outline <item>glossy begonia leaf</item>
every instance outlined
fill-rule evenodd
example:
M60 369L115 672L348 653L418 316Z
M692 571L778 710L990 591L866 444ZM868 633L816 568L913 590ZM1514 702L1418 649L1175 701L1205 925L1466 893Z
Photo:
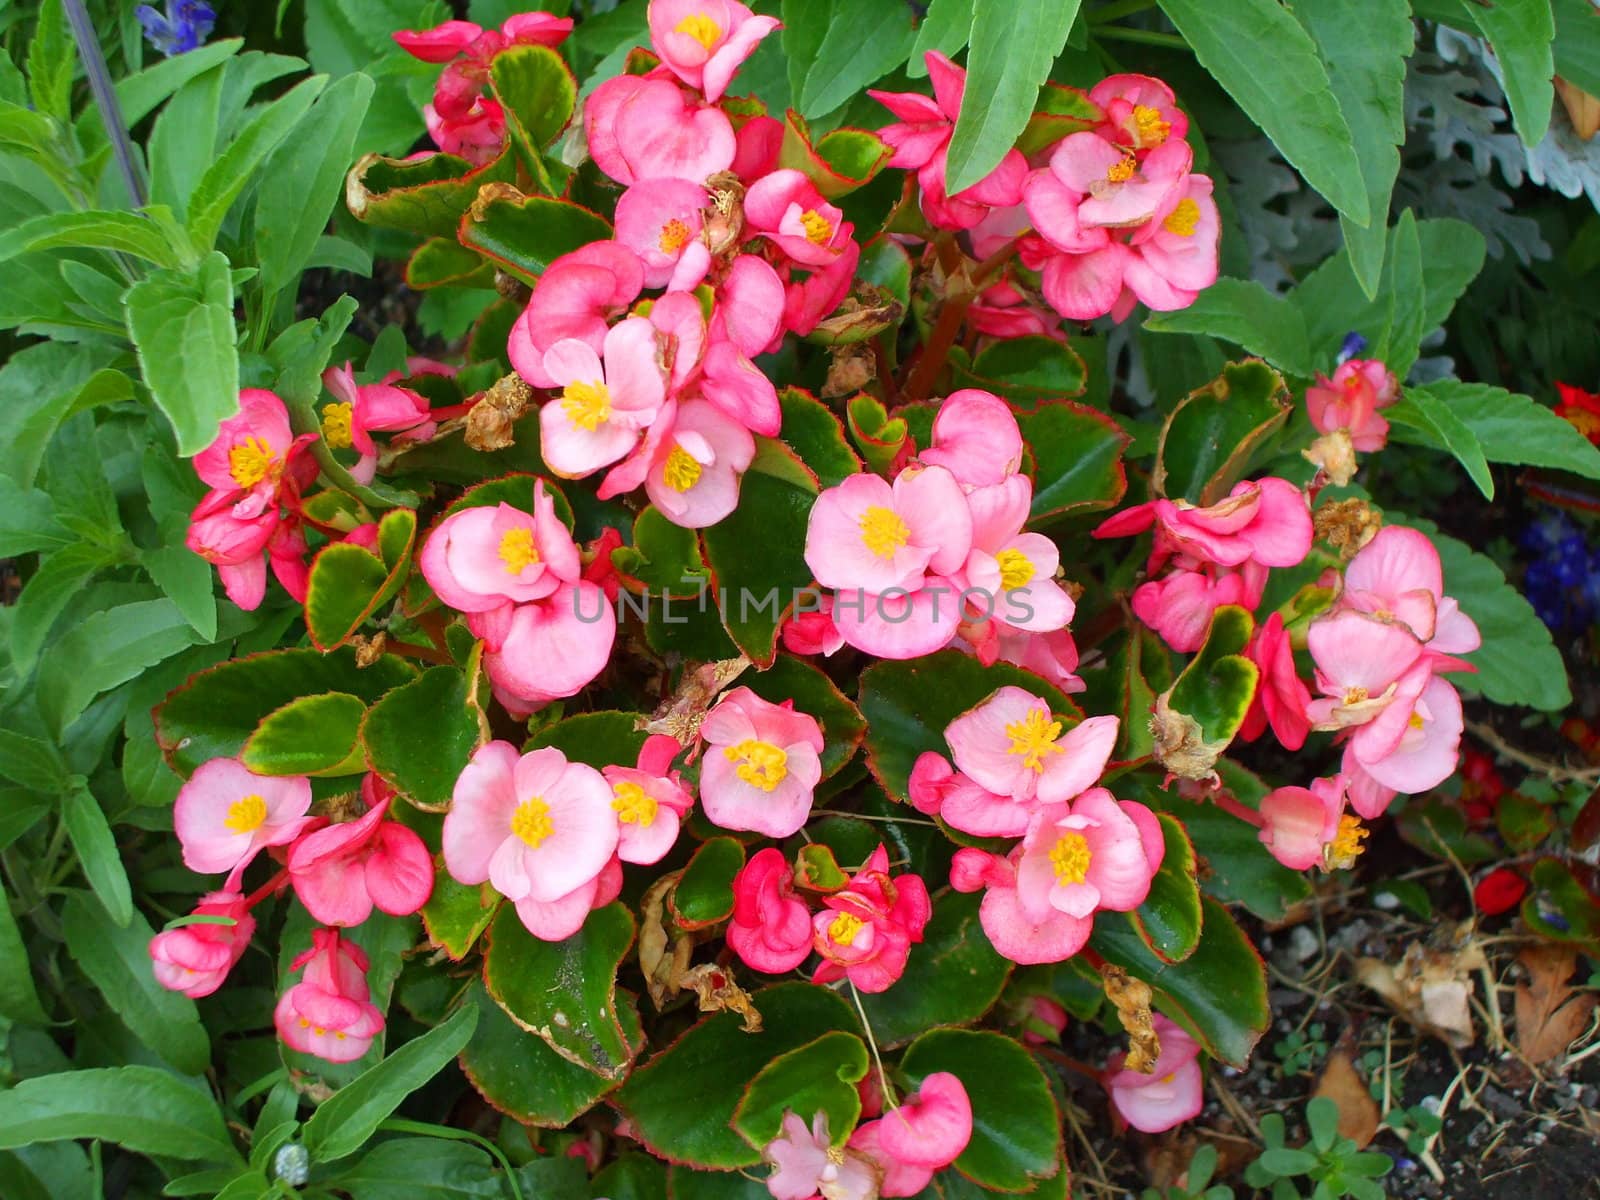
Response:
M771 1194L764 1182L753 1172L749 1175L735 1171L700 1171L673 1163L668 1170L668 1200L770 1200Z
M1053 1178L1063 1169L1061 1117L1045 1076L1034 1058L1014 1039L989 1031L933 1029L913 1042L902 1058L900 1072L914 1086L932 1072L949 1072L961 1079L971 1104L973 1120L972 1139L953 1165L956 1171L982 1186L1013 1192L1031 1191L1043 1180Z
M393 159L374 154L365 155L351 170L346 185L346 204L357 219L379 227L404 230L415 234L454 238L463 217L483 184L514 181L517 169L517 154L509 147L502 154L481 168L453 155L440 153L413 160Z
M748 672L738 681L775 705L791 699L796 710L814 717L820 724L825 740L821 758L823 780L832 777L853 757L866 730L866 724L857 708L821 670L800 658L781 653L769 668L758 672Z
M816 493L814 484L809 490L790 479L752 468L743 478L738 508L724 520L702 531L706 559L715 575L721 619L731 639L759 666L772 663L782 617L794 604L797 596L815 582L803 556L807 524ZM805 471L797 458L793 466Z
M863 129L843 128L832 130L813 145L808 122L791 108L785 116L783 137L779 154L779 167L798 170L805 174L824 197L833 200L848 194L872 179L892 154L892 149L875 134Z
M947 649L915 660L877 662L861 675L860 709L868 724L865 742L870 770L883 788L894 800L907 800L907 781L916 758L927 750L949 755L943 732L951 721L1004 686L1019 686L1047 700L1053 713L1070 729L1083 715L1066 695L1031 672L1001 661L988 666L957 650Z
M494 267L475 251L462 245L453 237L436 237L423 242L412 254L405 266L405 284L415 291L444 286L486 288L493 287Z
M1035 483L1030 517L1033 521L1083 514L1110 508L1122 499L1128 487L1123 457L1132 439L1109 416L1084 404L1058 401L1041 403L1031 411L1018 411L1017 420L1032 455Z
M359 697L340 692L328 692L300 697L266 715L244 745L240 757L246 767L257 774L273 776L313 775L336 776L360 773L366 768L360 749L360 728L368 706Z
M1541 937L1580 944L1588 956L1600 952L1600 900L1582 884L1569 866L1552 856L1538 859L1531 871L1532 890L1522 903L1521 914L1526 924Z
M370 703L416 677L416 672L402 659L387 654L365 668L357 667L355 651L343 648L326 655L311 649L278 650L228 661L196 675L169 696L154 712L158 741L171 767L185 777L211 758L236 756L264 717L301 696L334 691L346 692Z
M796 852L794 864L795 882L797 888L828 894L839 890L848 885L848 877L841 868L831 846L821 842L807 842Z
M1280 374L1258 359L1227 364L1219 378L1182 399L1163 425L1151 487L1159 495L1205 505L1216 503L1246 474L1252 453L1285 422L1292 407L1286 386Z
M1070 134L1091 128L1103 119L1103 112L1082 90L1048 80L1038 93L1033 111L1023 132L1017 140L1016 148L1029 158L1050 148Z
M670 898L674 917L680 927L687 929L703 928L727 919L732 913L734 905L733 879L745 862L745 849L735 838L718 836L703 842L694 852Z
M653 596L696 597L709 585L710 577L701 553L697 531L675 524L652 505L641 510L635 519L631 544L612 551L612 564L639 592Z
M307 631L317 649L330 650L342 645L380 608L395 598L410 569L416 525L416 511L402 508L385 513L379 524L379 556L359 546L341 542L324 547L312 563L305 605Z
M460 242L492 260L495 264L528 284L536 282L552 261L591 242L609 239L613 235L610 224L591 210L569 201L521 193L514 188L507 186L491 189L479 196L461 218L456 232Z
M654 1155L685 1166L727 1170L758 1164L761 1154L734 1131L730 1124L748 1086L771 1061L835 1029L854 1033L860 1026L848 1002L833 991L796 981L765 988L751 998L764 1019L761 1033L744 1032L740 1016L724 1010L705 1018L632 1073L612 1101L629 1118L641 1144Z
M1058 400L1083 394L1085 379L1085 363L1072 348L1057 340L1039 335L1030 335L1016 338L992 341L967 364L959 358L952 363L959 386L982 388L1020 405L1036 401Z
M623 712L595 712L569 717L538 730L524 747L526 753L549 745L561 750L571 762L584 763L597 769L610 765L634 766L648 734L635 726L644 718L644 714Z
M477 748L488 740L487 720L462 670L451 666L432 667L412 682L390 692L371 709L361 730L371 767L408 802L427 811L443 811L449 806L456 780Z
M512 904L503 906L489 930L483 980L491 995L519 1026L539 1036L561 1057L608 1080L623 1077L638 1050L619 1019L615 992L617 969L634 942L634 918L626 907L615 902L590 913L581 931L559 943L536 939L525 929Z
M1165 963L1147 947L1129 914L1097 913L1090 945L1102 958L1150 984L1156 993L1156 1007L1184 1024L1211 1055L1242 1068L1270 1022L1265 968L1257 951L1229 912L1209 896L1202 901L1201 941L1190 956L1179 963Z
M457 963L467 955L494 918L501 898L485 885L467 885L456 882L444 867L436 863L433 890L420 913L429 939Z
M885 992L860 996L880 1048L902 1045L933 1026L970 1024L980 1019L996 1004L1013 965L993 949L979 924L980 893L963 894L951 891L938 897L921 942L912 946L903 976Z
M668 1200L668 1168L666 1164L641 1153L624 1152L594 1176L591 1186L592 1194L605 1197L609 1200Z
M889 474L908 436L906 421L897 416L891 417L878 398L862 392L849 400L846 410L850 435L869 470L882 474Z
M779 1135L785 1111L807 1114L826 1113L832 1142L837 1146L847 1139L861 1112L861 1099L856 1085L869 1070L868 1050L860 1037L843 1031L831 1031L809 1043L776 1058L751 1081L732 1117L735 1129L759 1151Z
M552 144L572 119L577 101L577 80L559 53L550 47L537 45L514 45L494 55L489 74L491 87L505 114L507 127L520 148L528 158L531 170L539 161L543 150Z
M475 1003L480 1013L477 1028L460 1057L462 1070L488 1104L520 1123L545 1128L560 1128L573 1121L616 1087L618 1081L601 1076L558 1055L543 1039L520 1027L490 996L481 982L473 982L468 1003ZM623 1012L630 1014L637 1029L637 1016L630 1005L623 1005Z
M1149 949L1165 962L1181 961L1191 955L1198 944L1202 926L1202 910L1194 848L1182 824L1173 817L1164 813L1158 815L1163 834L1165 850L1162 866L1153 879L1147 900L1132 914L1133 923Z
M1204 644L1162 698L1168 709L1196 721L1207 745L1226 746L1237 733L1253 700L1260 670L1243 653L1253 632L1255 623L1248 611L1236 605L1224 605L1213 612Z

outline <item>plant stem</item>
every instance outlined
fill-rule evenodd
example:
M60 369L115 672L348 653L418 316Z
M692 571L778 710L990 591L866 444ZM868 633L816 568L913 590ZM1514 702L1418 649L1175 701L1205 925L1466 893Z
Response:
M1185 39L1178 35L1114 25L1095 27L1095 37L1105 40L1118 40L1180 50L1189 50L1189 45Z
M1117 0L1088 14L1088 21L1093 25L1106 24L1149 9L1155 6L1157 0Z
M82 0L61 0L85 69L88 82L134 208L141 208L148 203L148 197L136 166L130 136L111 81L107 64Z
M858 992L852 981L846 979L877 1071L884 1102L891 1109L897 1109L899 1105L888 1079L877 1044Z

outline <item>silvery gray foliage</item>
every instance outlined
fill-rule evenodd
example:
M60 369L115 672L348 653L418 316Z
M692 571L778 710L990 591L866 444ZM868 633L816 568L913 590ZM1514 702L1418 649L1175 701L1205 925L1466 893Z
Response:
M1279 197L1304 195L1312 208L1324 208L1322 200L1306 190L1298 174L1283 161L1269 140L1265 137L1233 141L1215 140L1210 145L1213 162L1227 178L1227 191L1249 252L1252 278L1274 291L1286 291L1294 282L1290 268L1306 261L1303 230L1294 211L1280 211Z

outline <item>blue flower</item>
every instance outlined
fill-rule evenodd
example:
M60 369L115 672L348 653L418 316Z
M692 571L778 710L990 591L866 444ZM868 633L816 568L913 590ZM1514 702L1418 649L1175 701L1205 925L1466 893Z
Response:
M1352 331L1346 335L1336 361L1340 365L1362 353L1369 346L1366 338L1358 332Z
M143 26L146 39L164 55L171 56L191 51L204 43L214 27L216 15L211 6L202 0L168 0L165 16L151 5L139 5L135 14Z

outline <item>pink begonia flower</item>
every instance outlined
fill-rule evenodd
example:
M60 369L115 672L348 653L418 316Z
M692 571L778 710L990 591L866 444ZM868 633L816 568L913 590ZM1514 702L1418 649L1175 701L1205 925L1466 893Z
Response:
M204 874L229 872L237 876L262 848L293 842L312 819L306 815L312 800L311 784L306 776L274 777L253 774L234 758L214 758L198 767L176 796L173 813L175 831L181 843L184 863L193 871Z
M337 449L352 445L360 457L350 474L360 483L370 483L375 476L379 449L370 435L374 432L397 433L396 441L428 440L437 429L428 400L414 391L384 383L357 385L351 364L347 362L343 367L330 367L322 374L323 383L336 400L323 408L323 434L330 448Z
M797 833L809 815L815 787L821 777L820 756L825 741L816 718L793 709L792 700L780 705L765 701L745 686L725 692L701 724L700 735L708 745L701 766L700 798L707 819L724 829L756 832L779 839Z
M532 514L506 503L463 509L444 518L429 533L419 557L420 570L442 602L463 613L487 613L510 605L546 599L561 585L576 583L582 573L579 553L568 529L556 514L553 497L545 491L542 479L534 481Z
M879 130L879 137L895 149L886 166L917 171L922 211L932 225L946 229L969 229L982 222L993 208L1018 204L1027 170L1026 160L1018 150L1008 150L998 165L981 180L953 196L947 194L946 179L948 147L963 100L967 72L939 51L928 51L924 57L935 96L931 99L918 93L892 93L868 89L868 93L900 120Z
M735 158L729 169L746 187L777 168L784 139L784 125L775 118L765 115L756 115L742 119L734 118L737 147Z
M458 20L448 20L439 25L423 31L402 30L392 33L393 40L405 51L421 61L434 64L446 63L468 49L484 32L481 26L473 22Z
M1079 662L1079 653L1071 634L1065 629L1042 634L1029 633L1003 626L997 630L996 648L998 652L997 661L1004 661L1028 669L1069 695L1083 692L1088 685L1076 673Z
M754 854L733 880L734 910L726 935L728 945L750 969L770 974L781 974L797 968L812 953L813 937L809 908L794 890L794 875L781 850L768 846Z
M1059 566L1059 551L1054 542L1042 534L1022 532L1032 504L1032 483L1025 475L1015 474L996 484L972 489L967 498L972 520L972 547L962 571L969 588L963 595L969 608L975 608L974 594L984 602L976 619L1034 633L1046 633L1065 628L1075 613L1075 602L1054 579Z
M887 850L881 843L843 889L823 898L824 909L813 917L814 946L823 960L813 974L813 983L826 984L846 977L858 990L874 994L889 989L903 974L911 945L920 942L932 908L924 881L916 874L889 875Z
M826 267L833 263L851 242L853 225L844 220L841 210L827 201L801 171L786 168L772 172L752 186L745 196L744 207L747 234L764 237L792 262L811 269Z
M1353 731L1346 746L1344 770L1353 774L1358 770L1382 787L1409 794L1421 793L1440 785L1454 773L1459 761L1460 741L1464 726L1462 704L1458 693L1449 683L1428 673L1426 664L1420 664L1401 679L1393 705L1369 723ZM1412 700L1406 682L1419 677L1426 681Z
M1273 789L1262 799L1259 810L1262 821L1259 839L1279 862L1293 870L1304 870L1327 865L1327 851L1339 834L1344 807L1345 781L1341 776L1315 779L1310 788L1287 786Z
M786 276L783 317L784 328L802 337L809 335L830 314L836 310L850 291L861 256L861 246L851 239L830 265L812 271L804 280L795 280L792 270L786 268Z
M1348 432L1354 450L1369 452L1383 449L1390 424L1377 412L1398 399L1399 385L1393 373L1379 360L1350 359L1338 366L1331 380L1319 373L1315 384L1306 389L1306 406L1313 427L1325 434L1341 430Z
M1156 539L1148 570L1155 572L1171 556L1184 554L1201 563L1237 566L1249 560L1268 567L1297 566L1309 552L1314 535L1308 500L1303 490L1282 479L1270 476L1254 481L1240 481L1226 499L1202 508L1181 500L1158 499L1134 506L1103 521L1091 534L1097 538L1132 536L1156 526Z
M1065 336L1060 329L1060 315L1040 304L1038 296L1022 289L1013 271L1008 268L997 281L984 288L968 309L967 321L970 328L981 335L1006 340L1030 336L1044 336L1060 341Z
M1259 682L1240 732L1245 741L1255 741L1269 725L1285 749L1296 752L1303 746L1310 729L1306 711L1312 699L1308 688L1297 672L1291 643L1280 613L1274 612L1258 627L1247 648L1246 655L1260 670Z
M1130 242L1130 256L1124 268L1125 290L1111 312L1119 321L1131 312L1135 299L1154 311L1175 311L1192 305L1199 292L1211 286L1217 279L1220 218L1213 196L1213 182L1208 176L1191 175L1184 181L1177 204L1169 214L1136 232Z
M944 730L956 767L990 793L1025 803L1057 804L1071 799L1093 786L1105 767L1115 743L1120 719L1114 716L1093 716L1063 734L1063 722L1053 718L1047 701L1017 686L1004 686L988 699L954 719Z
M903 471L892 485L874 474L856 474L818 495L809 518L804 557L821 585L838 589L861 588L874 595L898 588L916 592L931 575L950 576L964 565L971 545L972 519L966 497L952 473L937 465L921 471Z
M1052 150L1047 167L1031 173L1023 187L1023 201L1038 233L1056 249L1071 254L1083 254L1113 244L1108 230L1129 229L1162 220L1174 210L1193 161L1189 144L1178 139L1164 144L1140 161L1131 152L1094 132L1084 131L1068 135Z
M218 489L208 493L192 513L185 541L187 548L216 567L229 599L243 611L255 611L265 596L267 564L263 557L279 526L281 518L275 506L246 519L236 516L239 491Z
M370 963L361 947L340 937L338 929L314 929L312 946L292 961L290 971L305 969L300 981L288 988L278 1000L273 1019L280 1038L291 1049L337 1063L361 1059L385 1025L383 1014L371 1003L366 973Z
M615 214L617 239L634 251L645 266L644 286L679 291L693 290L704 277L710 265L710 253L702 234L703 225L702 212L711 202L703 186L680 179L652 179L639 181L628 188L618 200Z
M532 12L511 16L501 27L498 36L471 21L450 20L424 31L401 30L392 34L393 40L416 59L433 64L447 63L459 55L469 53L482 57L485 61L508 44L559 45L570 33L574 24L571 18L558 17L546 12ZM492 36L486 40L484 34L490 32Z
M681 402L668 400L643 441L631 457L610 472L599 491L601 500L633 489L641 475L646 491L655 507L673 523L686 528L703 528L721 521L737 507L740 478L755 456L755 442L749 431L706 400L691 399Z
M547 902L528 896L515 902L515 909L524 927L537 939L552 942L563 941L577 933L583 926L589 913L614 901L621 892L622 874L619 860L613 856L601 869L597 876L556 900Z
M698 295L690 292L669 292L651 302L647 318L656 330L661 363L667 374L668 398L679 398L699 372L704 362L710 330Z
M740 65L754 52L761 40L781 25L776 17L756 15L736 0L649 0L648 19L651 41L663 64L689 86L702 91L709 102L720 100Z
M436 103L425 104L422 110L425 126L431 138L440 151L465 159L476 166L483 166L494 160L504 147L506 131L504 110L497 100L479 95L464 112L448 116L441 112Z
M204 895L194 910L194 916L226 918L231 924L197 923L163 931L154 936L149 944L153 975L163 987L196 999L212 994L219 988L247 948L256 927L246 899L236 891L225 890Z
M776 348L783 335L782 310L784 299L784 283L771 265L756 255L742 254L735 257L717 290L717 302L712 315L711 332L713 339L730 341L746 356L752 357Z
M601 587L584 579L574 584L564 583L544 600L516 606L502 622L494 614L468 615L468 626L487 643L483 663L497 694L514 714L525 715L553 700L570 697L592 682L608 664L616 632L616 613Z
M1337 607L1403 622L1433 654L1452 655L1470 652L1481 646L1481 637L1474 621L1460 610L1456 600L1443 594L1442 564L1432 541L1419 531L1399 525L1384 527L1347 565ZM1460 669L1462 664L1453 663L1445 669Z
M1116 1112L1131 1126L1145 1133L1160 1133L1197 1116L1203 1107L1203 1076L1197 1060L1201 1049L1191 1036L1170 1019L1159 1013L1154 1015L1154 1027L1160 1041L1160 1053L1150 1073L1146 1074L1125 1069L1126 1052L1117 1052L1109 1061L1103 1080Z
M659 862L677 841L681 821L692 806L694 800L671 763L682 748L674 737L658 734L647 738L639 753L636 767L609 765L601 770L613 793L612 807L619 822L618 857L624 862L647 865Z
M674 178L699 183L731 166L737 150L736 136L728 116L716 107L702 105L668 77L624 75L605 81L592 92L585 103L584 122L590 155L602 172L627 187L643 179Z
M1015 415L1005 401L989 392L978 389L962 389L952 393L942 401L932 426L930 446L917 457L926 466L945 467L966 490L999 484L1016 474L1020 467L1023 451L1023 440Z
M554 260L540 277L521 316L515 321L508 339L507 352L512 365L526 382L541 389L558 386L543 366L544 353L559 341L570 338L581 340L597 353L603 350L610 320L624 313L643 289L645 266L630 248L616 241L593 242Z
M734 342L714 336L704 357L703 372L697 384L700 395L729 418L753 433L774 438L780 432L782 417L777 392L772 382Z
M1170 140L1184 140L1188 129L1188 118L1177 106L1175 95L1167 84L1150 76L1135 74L1117 74L1103 79L1090 90L1088 99L1103 112L1103 119L1095 131L1138 154L1148 152Z
M447 869L456 881L473 886L487 881L514 903L526 899L548 904L562 899L596 880L619 846L619 824L611 788L597 770L583 763L570 763L559 749L545 748L522 755L509 743L495 740L478 749L458 778L442 832L442 848Z
M1067 1027L1069 1018L1066 1009L1056 1001L1044 995L1035 995L1028 998L1023 1011L1021 1041L1027 1045L1059 1044L1061 1035Z
M260 389L245 389L240 392L238 413L221 423L215 440L191 460L200 479L217 492L234 493L233 515L243 522L275 508L281 489L287 484L295 494L315 480L318 470L308 451L316 435L294 436L285 404L275 393Z
M1398 696L1401 678L1415 674L1412 669L1423 655L1423 646L1408 627L1350 610L1326 615L1312 622L1307 633L1307 645L1315 664L1315 684L1322 697L1309 704L1306 714L1316 729L1335 730L1365 725L1385 711ZM1407 682L1411 699L1419 696L1432 669L1424 661L1420 677Z
M369 521L361 524L338 540L346 544L358 546L381 558L380 543L381 526L377 523Z
M609 330L604 338L604 360L585 342L571 338L556 343L544 353L543 367L563 392L540 409L541 453L550 470L566 478L581 478L626 456L656 417L664 401L666 384L657 356L657 336L654 327L645 318L628 318Z
M785 649L795 654L804 655L820 654L829 658L846 644L832 619L832 597L808 591L791 616L785 620L781 630L781 638ZM814 598L816 607L809 607L804 602Z
M393 916L406 916L419 910L432 894L435 870L431 853L415 831L387 817L393 791L370 774L363 781L361 791L369 812L355 820L326 826L299 838L289 852L287 864L295 893L314 919L323 925L352 927L365 921L374 908Z
M1022 845L1024 854L1017 860L1017 897L1021 909L1031 922L1043 922L1054 911L1085 921L1098 910L1131 911L1143 903L1165 853L1161 828L1152 811L1135 801L1119 802L1105 788L1093 788L1068 805L1049 805L1040 811Z
M780 1135L763 1149L763 1160L775 1168L767 1181L768 1190L776 1200L870 1200L882 1194L879 1189L881 1170L872 1160L854 1150L836 1151L829 1137L827 1112L817 1112L809 1129L801 1116L789 1111L784 1114Z
M958 1077L948 1072L934 1072L924 1077L917 1091L878 1120L863 1122L851 1136L848 1145L874 1161L884 1172L884 1181L879 1193L883 1197L915 1196L929 1186L933 1173L952 1164L969 1145L973 1126L972 1109L966 1089Z
M1064 961L1081 951L1093 929L1092 919L1079 919L1052 908L1039 920L1032 918L1021 908L1016 881L1016 865L1024 851L1020 844L1004 857L970 847L956 851L951 869L951 886L959 892L986 891L980 904L980 923L996 952L1021 966Z
M1198 569L1176 568L1161 578L1140 584L1134 591L1131 606L1135 615L1162 638L1171 648L1181 653L1193 653L1202 647L1215 609L1225 605L1236 605L1252 611L1260 603L1269 569L1254 562L1247 562L1237 568L1207 565Z

